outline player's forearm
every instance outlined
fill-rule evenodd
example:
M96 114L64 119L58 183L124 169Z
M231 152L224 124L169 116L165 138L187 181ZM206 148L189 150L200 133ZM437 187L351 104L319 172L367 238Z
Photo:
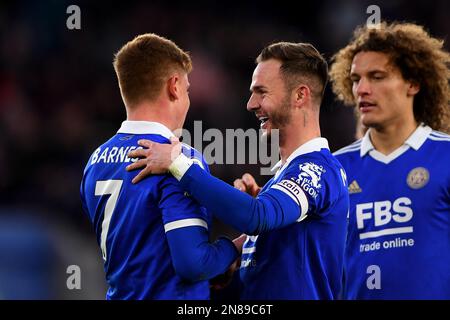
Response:
M208 238L208 234L202 230L191 228L183 228L171 231L167 233L170 248L172 255L172 259L175 271L180 277L193 282L210 279L225 272L229 267L237 258L239 254L235 246L232 241L226 238L221 238L213 243L209 243Z
M201 276L205 279L211 279L217 276L226 272L230 266L240 255L237 249L231 240L224 237L222 237L213 243L204 242L200 247L199 250L198 260L202 267Z
M169 169L181 183L182 187L192 195L198 202L204 206L221 220L235 228L237 230L247 234L257 234L266 231L282 227L288 224L295 222L298 217L298 212L290 210L285 211L280 203L274 198L265 198L255 199L248 195L234 188L209 174L196 165L188 165L184 163L176 168Z
M225 183L202 170L194 164L186 173L180 182L183 188L189 192L197 201L224 222L230 225L237 230L244 233L252 234L258 229L259 219L254 214L256 202L253 198L237 190Z

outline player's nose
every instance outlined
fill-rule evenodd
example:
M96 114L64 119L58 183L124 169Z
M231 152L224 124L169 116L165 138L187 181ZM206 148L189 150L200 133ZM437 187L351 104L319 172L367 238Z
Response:
M247 110L249 111L253 111L257 110L260 106L259 103L256 98L254 94L252 94L249 99L247 103Z
M355 82L355 88L354 88L356 95L357 96L361 96L369 94L370 94L371 87L370 89L370 83L365 78L361 78L356 84Z

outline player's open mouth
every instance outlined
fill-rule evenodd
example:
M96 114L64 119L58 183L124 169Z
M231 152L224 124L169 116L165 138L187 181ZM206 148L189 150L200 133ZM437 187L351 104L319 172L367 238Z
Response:
M265 125L269 119L269 117L258 117L259 121L260 119L261 125L260 125L262 129L263 125L264 127Z
M375 106L376 108L376 104L374 103L363 101L358 103L360 104L358 105L361 112L367 112L371 111Z

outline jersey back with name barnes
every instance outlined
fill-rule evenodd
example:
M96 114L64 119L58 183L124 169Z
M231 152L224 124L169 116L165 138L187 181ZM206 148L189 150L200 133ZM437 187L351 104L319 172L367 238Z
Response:
M243 248L240 273L242 299L284 299L288 300L315 299L336 299L341 286L345 240L347 227L348 199L344 170L326 147L319 150L299 155L288 161L261 190L260 195L275 189L288 195L297 202L297 209L302 211L297 222L288 226L248 237ZM285 211L288 207L284 204L278 203Z
M345 273L346 281L344 297L348 299L450 299L450 136L433 130L421 124L400 148L387 156L382 154L373 148L368 133L360 140L336 152L336 156L346 171L349 183L350 203L349 228L346 252Z
M205 209L201 207L201 212L186 195L173 196L180 193L177 180L168 174L150 176L137 184L132 184L131 180L138 172L127 172L126 167L132 161L125 155L138 147L137 140L146 139L161 143L167 143L169 139L159 134L134 134L120 132L94 151L85 169L81 187L81 196L84 208L94 227L103 256L105 273L108 284L107 299L209 299L209 286L207 280L194 283L183 280L174 272L169 249L165 234L165 226L187 219L201 218L209 225L211 220ZM208 168L202 157L196 150L184 145L183 152L207 169Z

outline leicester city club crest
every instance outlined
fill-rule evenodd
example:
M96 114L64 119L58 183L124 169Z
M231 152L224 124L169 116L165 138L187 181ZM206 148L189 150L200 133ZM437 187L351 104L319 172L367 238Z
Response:
M419 189L423 187L428 183L429 179L429 172L426 168L422 167L419 167L412 169L409 173L407 177L407 185L413 189Z

